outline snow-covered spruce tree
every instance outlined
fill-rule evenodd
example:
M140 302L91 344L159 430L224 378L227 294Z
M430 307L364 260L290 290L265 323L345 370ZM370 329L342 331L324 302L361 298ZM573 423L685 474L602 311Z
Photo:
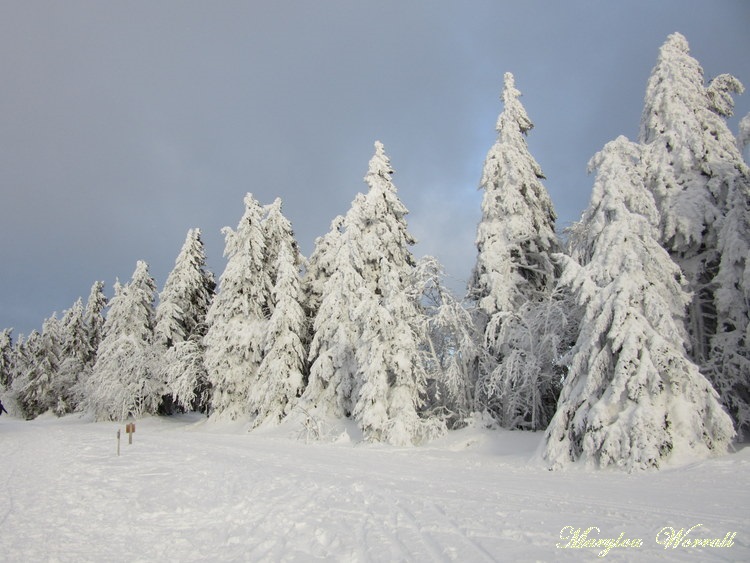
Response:
M89 347L89 336L84 318L84 310L82 300L78 299L64 314L61 322L60 337L61 353L54 386L56 391L57 401L54 409L58 416L74 411L77 407L81 398L78 396L79 382L87 380L90 374L91 366L87 364L87 359L91 354Z
M90 389L89 382L97 356L98 349L102 339L104 322L104 311L107 306L107 299L103 290L105 284L99 280L92 284L86 304L82 314L84 341L80 346L80 353L78 357L82 362L82 366L76 376L70 399L76 410L82 409ZM75 369L71 364L68 369Z
M271 295L267 293L270 286L268 274L264 267L265 253L265 236L262 223L264 214L261 206L249 192L244 198L245 210L236 230L224 227L226 267L220 279L219 291L208 310L207 321L208 330L204 340L206 347L205 363L212 388L211 409L215 415L233 419L254 414L249 403L252 386L257 383L259 366L262 360L265 335L268 325L264 312L270 310Z
M497 121L497 139L487 155L480 184L483 191L482 214L476 241L478 253L468 293L469 298L477 303L478 323L486 351L485 361L479 368L479 401L504 427L543 427L547 420L534 414L545 410L541 404L554 404L557 392L555 373L540 373L535 350L517 349L528 341L518 336L532 321L518 318L521 311L532 303L548 300L555 284L556 270L551 255L559 250L559 242L554 230L555 215L550 198L541 181L544 177L540 167L529 152L525 138L533 125L519 99L520 93L515 87L513 75L507 72L504 77L503 103L504 108Z
M177 343L188 339L191 335L205 333L205 318L212 299L216 285L212 273L206 269L206 257L200 229L188 230L185 241L175 261L174 267L168 276L162 291L159 296L159 305L156 312L155 340L168 348Z
M580 459L597 467L613 465L630 471L658 467L671 458L678 461L724 452L735 431L712 386L686 354L683 315L690 298L680 271L658 242L659 215L650 192L643 186L640 147L622 137L607 144L592 160L589 168L597 171L591 203L572 233L573 258L567 259L561 282L571 286L584 310L578 339L570 354L569 370L558 404L558 409L546 432L543 456L552 469Z
M365 181L369 187L367 194L357 196L343 222L343 231L333 254L334 272L324 285L321 305L315 320L315 335L311 349L312 364L309 384L304 396L306 402L332 410L336 414L353 415L367 440L403 444L418 442L432 428L418 415L425 389L424 373L419 352L418 321L419 310L408 287L415 263L409 248L415 242L407 230L405 218L407 210L398 198L391 177L393 171L380 141L376 143Z
M139 417L145 414L153 414L157 411L164 389L158 375L161 360L153 344L155 283L149 272L147 263L139 260L130 282L123 286L117 285L103 329L104 333L89 383L89 391L83 407L94 413L98 420L123 420L129 416Z
M273 203L264 206L265 215L263 226L266 243L264 255L264 265L267 275L269 286L266 291L270 295L277 280L278 270L278 257L283 247L289 246L295 265L299 270L302 260L290 221L282 212L282 202L281 198L276 198ZM271 299L269 307L273 307L273 299ZM271 309L267 313L270 316Z
M321 303L325 284L335 271L335 262L343 230L344 216L337 216L331 223L329 232L325 235L316 239L313 251L306 263L305 272L302 282L302 287L306 312L309 319L314 320L316 316Z
M742 154L746 156L745 152L747 148L750 144L750 112L740 120L739 129L737 137L737 142L738 148Z
M159 411L170 413L176 408L204 411L207 407L208 390L209 386L207 373L203 365L203 338L206 332L206 317L216 286L212 273L206 269L206 254L199 229L190 229L187 234L186 239L162 290L156 313L155 342L165 351L162 376L167 391Z
M256 426L267 421L273 423L277 422L290 412L303 390L306 353L303 341L306 331L307 320L301 302L299 253L292 237L279 240L276 247L277 257L274 267L275 281L273 292L273 311L269 321L264 344L264 357L259 369L259 381L250 396L256 397L255 405L257 411Z
M15 346L14 372L12 380L11 393L25 419L31 419L46 410L47 404L46 398L40 390L42 386L39 381L44 379L44 373L42 357L44 348L40 331L34 330L26 337L20 334Z
M706 368L706 372L734 421L740 439L750 427L750 171L745 167L743 174L730 184L727 203L728 210L718 234L718 250L720 257L718 271L714 279L717 329L711 340L710 356Z
M729 75L719 75L706 87L702 67L690 54L687 40L679 32L669 36L661 48L657 62L648 81L640 129L639 141L646 145L646 185L654 195L660 215L660 241L683 271L693 296L687 319L691 357L700 365L708 363L711 338L716 331L716 306L714 302L714 279L719 265L718 236L727 208L728 187L741 175L742 158L724 118L732 113L732 93L742 91L742 86L737 79Z
M259 425L265 422L277 422L290 411L303 389L306 352L306 346L309 342L308 324L302 304L301 282L300 278L303 259L299 251L291 223L282 213L282 199L278 198L271 204L264 207L266 214L263 224L265 237L264 268L268 275L270 297L265 315L270 320L263 346L263 361L260 367L258 383L254 385L250 395L250 407L257 414L255 424Z
M88 336L88 347L89 353L86 358L86 362L92 369L95 362L97 352L103 336L103 328L105 320L103 312L107 306L107 299L104 293L104 282L100 281L95 281L91 288L84 312L84 321Z
M476 367L484 351L471 312L457 300L443 282L444 272L441 264L434 257L426 256L416 264L413 287L416 300L421 303L423 313L420 317L422 324L421 332L424 336L422 347L423 363L427 379L426 406L432 416L444 416L449 428L459 427L475 409Z
M359 289L364 283L358 256L352 253L354 246L350 239L356 238L356 224L347 228L345 218L340 236L327 237L331 245L325 253L332 272L320 289L320 300L313 323L313 334L308 357L310 368L308 383L303 395L303 405L321 408L339 418L351 416L353 408L353 394L357 369L355 353L361 339L361 327L354 322L352 312L357 305L359 297ZM363 195L359 193L348 214L352 213L357 201L363 199Z
M14 346L12 339L12 329L4 329L0 334L0 392L6 391L12 382Z
M14 378L12 391L26 418L32 419L56 407L58 391L56 385L62 349L61 342L61 323L55 313L43 322L42 332L33 331L25 341L19 339L18 366L19 371Z

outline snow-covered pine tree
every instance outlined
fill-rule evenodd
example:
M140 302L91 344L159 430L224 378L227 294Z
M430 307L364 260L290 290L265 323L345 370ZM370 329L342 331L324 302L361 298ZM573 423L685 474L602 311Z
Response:
M156 311L155 337L157 342L168 348L177 343L188 339L191 335L205 333L205 318L212 299L215 286L214 276L206 269L206 257L200 229L189 229L183 245L175 261L175 265L168 276L162 291L159 296L159 305Z
M639 141L646 145L646 185L654 195L660 215L660 240L686 277L693 296L687 319L691 357L700 365L708 363L711 338L716 331L716 309L714 301L714 278L719 266L718 236L727 208L728 186L737 181L742 160L735 140L724 119L732 112L732 93L743 90L737 78L721 74L706 87L702 67L690 54L688 42L682 34L674 33L668 37L660 50L657 62L648 81L640 129Z
M408 231L405 217L408 211L399 198L391 178L393 170L381 142L375 142L375 151L365 177L369 190L347 217L353 224L352 251L358 258L364 285L360 288L358 304L352 312L355 325L359 326L362 336L356 351L358 367L353 398L354 406L353 414L368 439L403 445L420 441L427 427L420 420L418 413L425 394L425 377L419 351L419 317L421 313L409 287L416 264L409 247L416 242Z
M100 281L95 281L91 288L84 313L84 321L88 335L88 354L86 358L87 365L92 369L95 362L97 353L103 334L103 328L105 320L103 312L107 306L107 299L104 293L104 282Z
M107 299L103 290L105 284L99 280L92 284L86 304L82 314L84 337L85 341L80 346L82 365L76 377L76 382L71 391L71 400L76 410L83 408L90 390L89 382L97 356L98 349L102 339L104 323L104 311L107 306Z
M314 323L314 336L310 352L311 366L309 382L303 397L303 403L321 407L338 416L353 415L368 440L381 440L396 444L412 443L420 440L429 427L418 415L425 387L423 368L420 359L418 335L420 312L408 286L415 263L409 248L415 241L407 230L405 218L407 210L398 198L390 177L393 172L381 142L377 142L365 180L370 190L356 197L342 224L341 236L328 239L331 246L325 255L333 273L323 285L320 304Z
M640 147L622 137L607 144L592 160L589 168L597 171L591 203L572 233L573 258L567 260L561 282L571 286L584 310L579 336L570 356L569 371L558 404L558 409L546 432L543 457L553 469L580 459L599 467L613 465L630 471L659 467L670 458L679 461L724 452L734 433L729 416L724 412L711 385L685 353L684 309L690 300L681 272L658 242L659 215L650 192L644 187Z
M282 247L291 245L292 256L298 269L301 263L301 258L290 220L282 212L282 202L281 198L276 198L271 204L264 206L265 215L263 223L266 244L264 255L264 264L269 285L266 292L270 295L277 280L278 257ZM270 299L268 317L272 310L274 300Z
M344 216L337 216L331 223L329 232L325 235L316 239L313 251L306 263L305 272L302 282L305 308L309 319L314 320L316 316L321 303L325 284L335 271L335 262L343 230Z
M56 407L58 396L57 380L62 351L62 336L61 321L54 314L43 322L42 332L33 331L25 341L19 338L18 347L17 366L19 371L14 378L12 391L26 418L31 419Z
M483 190L482 213L476 240L478 254L468 293L469 298L477 303L478 322L486 353L479 377L480 403L503 425L509 427L525 426L542 427L547 421L527 414L538 410L538 405L530 406L526 403L554 403L557 391L553 373L540 373L535 350L517 349L527 341L517 335L518 331L525 331L531 320L518 318L522 308L529 308L528 304L548 300L555 285L556 271L551 255L559 250L559 242L554 229L555 215L550 198L542 182L544 176L539 165L530 154L525 138L533 126L521 102L511 73L505 73L502 97L504 108L497 121L497 140L487 154L480 185ZM543 386L548 392L535 398L527 395L525 389L536 393L537 383L523 381L531 377L550 380Z
M247 415L253 415L249 401L252 386L257 383L258 369L262 361L264 339L268 324L265 314L270 308L271 297L268 293L270 282L264 266L265 254L265 236L263 226L263 208L249 192L244 199L245 211L236 230L224 227L226 267L220 279L219 291L209 308L206 321L208 328L204 341L206 346L205 362L212 388L211 410L217 415L233 419Z
M277 258L274 265L275 281L273 292L273 309L265 336L264 357L259 369L259 382L251 395L256 398L255 407L257 411L256 426L267 421L273 423L278 422L292 410L303 390L306 353L303 341L306 331L307 320L301 302L299 253L292 237L278 240L276 246Z
M89 347L89 336L84 319L84 310L82 300L78 299L64 314L61 323L61 350L60 359L54 386L57 399L54 409L58 416L74 411L77 407L80 399L77 393L79 382L87 380L91 367L85 362L91 353Z
M737 144L740 151L745 157L747 159L746 151L748 146L750 146L750 112L740 120L739 129L737 137Z
M205 410L208 396L208 376L202 360L204 353L202 340L206 332L206 317L216 286L212 273L206 269L206 257L200 229L190 229L179 254L162 290L156 312L155 341L165 351L162 377L167 391L160 408L162 412L173 412L175 404L184 409Z
M9 387L12 382L14 346L12 339L12 329L4 329L0 334L0 392L5 392Z
M129 416L139 417L143 415L156 413L164 388L157 375L160 365L160 359L153 344L155 283L149 272L147 263L139 260L130 282L123 286L117 285L103 329L104 333L98 352L96 361L88 386L89 390L83 407L93 412L98 419L123 420Z
M748 378L746 337L741 337L748 316L747 281L743 281L745 254L748 247L747 220L747 195L750 176L737 143L725 121L733 112L732 94L743 92L742 84L731 75L721 74L704 87L703 71L697 61L690 56L687 41L679 34L672 34L662 47L658 61L649 81L641 127L641 139L648 147L649 168L647 177L648 185L655 195L662 215L662 243L685 273L693 293L687 324L690 335L691 355L709 377L740 430L748 423Z
M718 271L714 279L717 329L711 339L710 357L706 367L706 372L734 421L740 439L750 427L750 170L743 164L744 169L740 175L733 175L734 181L728 186L727 213L718 234L718 250L720 257Z
M27 419L31 419L46 410L46 399L40 391L41 386L38 381L44 377L42 355L44 349L42 336L39 331L34 330L26 337L20 335L15 345L14 366L14 371L11 388L11 393L23 415Z
M277 198L272 204L265 206L266 215L263 221L265 238L264 267L270 284L268 305L265 313L269 323L263 346L263 361L259 369L257 384L253 386L249 399L251 410L257 413L255 424L259 425L265 422L277 422L290 411L303 389L306 352L306 344L309 340L307 319L301 304L302 298L300 277L302 260L290 221L283 215L281 198Z
M359 257L352 253L353 245L351 239L356 237L357 229L355 224L347 226L347 220L343 219L341 235L330 234L326 237L331 246L324 252L331 275L320 286L320 300L313 323L313 334L308 359L311 367L308 382L302 398L305 405L318 408L340 418L350 416L353 409L352 399L357 368L355 352L361 340L360 327L354 322L352 312L358 303L359 289L364 284L359 263L354 263ZM359 193L346 217L353 213L359 201L365 197Z

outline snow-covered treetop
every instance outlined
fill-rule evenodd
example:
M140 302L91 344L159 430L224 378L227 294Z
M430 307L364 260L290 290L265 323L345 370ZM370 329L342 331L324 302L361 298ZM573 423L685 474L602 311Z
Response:
M482 219L479 225L476 242L479 253L469 292L487 315L514 310L521 302L549 285L554 275L554 268L549 258L549 253L558 251L558 240L554 230L555 215L549 194L541 182L544 177L541 168L529 152L525 136L533 126L522 104L511 73L506 73L503 94L504 108L497 121L498 135L485 160L480 186L485 192L482 201Z
M104 325L104 331L107 336L128 334L137 336L144 342L151 343L154 320L153 302L156 290L155 283L149 272L148 265L145 261L138 261L130 282L124 285L115 284L115 294L110 302L110 309Z
M720 223L731 177L727 172L741 162L734 135L729 131L724 116L731 114L733 104L731 93L742 91L742 86L737 79L729 75L719 75L709 86L705 87L703 70L697 60L690 56L687 40L679 33L671 34L660 50L657 62L648 81L640 129L639 141L649 146L647 185L655 196L661 215L662 242L666 244L672 253L687 256L703 246L711 250L715 245L715 225Z
M398 197L396 188L392 182L393 170L382 143L378 141L375 144L375 153L369 163L368 171L364 179L370 189L366 194L357 194L345 219L345 238L354 244L353 249L355 261L359 258L373 265L378 263L383 256L390 263L400 267L413 266L415 262L408 248L416 242L407 229L406 217L408 210Z
M611 264L616 267L614 271L607 271L602 282L607 283L618 275L617 269L623 264L615 264L614 243L605 246L600 239L613 223L623 221L628 223L627 229L633 234L649 239L656 238L659 216L653 196L643 185L643 172L641 158L641 146L630 141L624 135L606 144L589 162L589 173L597 172L589 206L583 213L580 221L571 228L570 244L572 257L581 264L588 264L592 258L591 253L598 249L611 254L609 260L601 260L601 264Z
M225 246L224 255L227 259L227 264L220 280L220 289L210 310L209 317L218 315L228 318L238 315L249 318L259 319L264 317L263 308L267 306L270 298L271 283L264 265L266 238L262 222L264 215L262 205L249 193L244 197L245 211L235 231L228 226L221 229L225 236Z
M390 181L390 177L394 172L391 166L389 157L385 154L384 145L379 141L374 142L375 152L369 163L368 171L365 180L370 187L374 187L379 178L386 181L382 184L384 188L391 186Z
M648 82L639 138L642 143L652 142L657 135L665 133L684 113L686 118L691 113L688 108L704 106L705 102L701 101L705 96L703 70L697 60L690 56L688 43L685 37L678 32L670 35L660 49L656 64ZM683 103L676 104L677 100Z
M504 85L502 96L504 110L498 117L496 128L497 132L501 134L503 142L513 142L516 138L518 134L526 135L534 126L527 114L524 107L519 100L521 93L515 86L515 81L512 73L506 72L504 75Z
M739 126L739 131L737 139L738 146L740 151L744 153L747 146L750 145L750 112L741 119Z
M715 112L724 117L732 117L734 108L734 100L732 94L740 94L744 92L744 87L740 81L735 77L729 74L722 74L712 79L707 88L707 93L711 103L711 107Z

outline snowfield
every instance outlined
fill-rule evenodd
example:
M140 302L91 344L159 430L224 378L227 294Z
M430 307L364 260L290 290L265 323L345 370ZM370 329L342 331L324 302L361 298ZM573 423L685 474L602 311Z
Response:
M532 561L571 560L750 561L750 448L744 447L724 457L656 472L628 474L579 468L550 473L533 460L542 434L468 428L419 448L407 449L359 444L353 428L326 426L327 442L307 442L304 431L290 423L278 428L249 432L240 424L218 424L193 415L138 420L132 446L128 444L123 425L91 422L76 415L60 419L47 415L28 423L5 415L0 418L0 493L0 561L44 561ZM716 539L714 547L667 546L672 528L686 539ZM602 547L585 547L582 536L589 527L588 541L602 541ZM121 456L116 455L116 429L122 429ZM603 541L619 539L621 545L606 550ZM635 547L621 546L628 539Z

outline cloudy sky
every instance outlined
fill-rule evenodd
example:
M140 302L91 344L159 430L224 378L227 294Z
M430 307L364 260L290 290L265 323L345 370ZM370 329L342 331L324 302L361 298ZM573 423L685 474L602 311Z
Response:
M560 228L577 219L588 200L593 180L586 173L587 160L608 141L621 134L636 138L646 83L660 47L670 32L683 32L708 78L729 71L750 87L750 3L745 0L574 1L416 0L139 1L3 0L0 9L0 328L15 327L15 335L37 328L54 311L65 310L97 280L105 281L110 296L114 279L128 280L139 258L147 261L160 289L190 227L202 228L211 269L219 276L224 268L222 226L235 227L243 211L243 195L250 191L264 204L280 196L305 254L365 186L362 180L376 139L384 143L396 172L394 180L409 211L410 230L420 240L415 255L434 254L445 264L455 289L463 287L476 257L473 243L482 195L476 190L485 154L494 140L503 72L512 71L535 128L528 139L531 151L546 173L546 184L558 212ZM750 109L750 92L738 98L732 128Z

